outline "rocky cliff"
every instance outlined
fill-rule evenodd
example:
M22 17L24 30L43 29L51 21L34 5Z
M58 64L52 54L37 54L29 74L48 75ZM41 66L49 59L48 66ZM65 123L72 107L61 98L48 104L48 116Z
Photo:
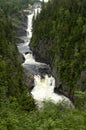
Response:
M55 0L50 2L46 5L43 5L43 9L42 9L41 13L33 23L33 36L30 45L36 59L37 60L49 64L52 70L52 73L56 80L56 86L55 91L63 94L69 97L73 100L73 98L77 90L78 91L85 92L86 90L86 84L85 80L86 74L85 75L86 69L86 27L85 22L86 22L85 18L86 14L86 10L85 6L84 1L79 0L79 2L73 1L64 1L62 0L60 1ZM80 1L80 6L79 4Z

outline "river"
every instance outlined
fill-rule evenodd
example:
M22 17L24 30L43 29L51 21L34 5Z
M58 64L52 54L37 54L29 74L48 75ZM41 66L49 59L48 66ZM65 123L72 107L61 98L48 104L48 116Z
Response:
M55 80L53 76L48 75L46 71L44 77L41 77L41 75L39 69L40 68L44 68L48 66L44 63L37 62L34 57L31 50L30 51L30 46L29 46L32 35L32 21L34 14L36 19L37 13L38 12L39 14L41 10L39 6L38 8L37 5L29 15L27 15L27 20L28 22L26 32L27 30L27 35L25 39L24 38L24 43L22 43L18 45L19 52L22 53L25 59L24 63L22 65L25 69L29 70L34 76L34 87L31 92L31 93L33 97L37 103L38 107L42 107L43 103L43 101L52 101L53 103L57 103L62 101L66 102L70 105L72 104L70 100L66 97L65 96L54 93L55 84ZM46 0L45 2L47 2Z

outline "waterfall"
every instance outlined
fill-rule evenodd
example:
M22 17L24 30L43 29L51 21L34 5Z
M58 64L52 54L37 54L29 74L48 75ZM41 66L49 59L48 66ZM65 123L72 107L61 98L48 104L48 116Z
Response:
M35 8L34 8L31 14L27 15L27 18L28 22L26 32L27 30L27 39L24 44L19 44L18 48L20 53L22 53L25 58L25 62L22 64L25 69L26 67L26 69L31 71L34 75L34 87L31 92L31 93L33 97L36 101L39 107L41 107L43 103L43 101L48 101L48 100L53 102L56 103L63 101L65 101L69 103L70 105L71 103L71 101L66 97L62 95L57 95L59 94L54 93L55 84L55 80L53 76L48 76L48 74L45 74L43 78L41 76L38 71L38 70L41 66L44 67L45 65L48 66L44 63L36 62L36 60L35 60L31 50L30 49L29 45L32 35L32 21L34 14L36 18L37 14L37 10L40 10L38 11L40 14L41 9L38 9L37 7Z
M40 0L42 3L42 1L47 2L50 0Z

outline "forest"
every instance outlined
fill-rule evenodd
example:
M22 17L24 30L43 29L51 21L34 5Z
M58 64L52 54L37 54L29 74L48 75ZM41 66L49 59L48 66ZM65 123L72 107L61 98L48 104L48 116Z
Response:
M52 0L47 3L46 4L42 3L42 10L40 14L34 22L33 20L33 36L31 42L31 46L35 54L36 50L44 61L46 61L51 67L53 72L54 68L57 75L58 75L60 80L66 85L68 94L69 94L69 98L74 100L75 109L69 109L62 104L54 104L50 102L45 102L44 108L39 111L33 98L29 93L27 97L28 89L24 82L24 69L22 68L16 43L17 39L16 38L16 34L14 29L15 23L17 27L21 24L21 20L18 16L23 9L26 9L28 4L33 2L36 0L0 0L0 130L59 130L86 130L86 0ZM37 50L39 49L39 53ZM34 48L36 49L35 52Z
M59 88L58 82L60 82L62 88L60 89L60 93L62 93L68 97L74 102L76 106L81 102L81 104L84 104L82 100L81 99L82 97L86 99L86 50L86 1L84 0L50 0L46 5L42 3L42 9L41 13L33 23L33 35L31 43L31 47L34 53L35 57L43 62L45 62L51 66L53 75L56 79L56 83ZM58 92L58 87L57 90Z

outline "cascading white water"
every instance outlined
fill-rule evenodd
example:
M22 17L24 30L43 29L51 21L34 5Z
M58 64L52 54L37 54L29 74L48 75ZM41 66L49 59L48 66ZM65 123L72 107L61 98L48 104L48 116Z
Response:
M53 101L51 102L57 103L64 100L70 104L71 104L70 100L64 96L56 94L57 93L54 93L55 84L55 80L52 76L50 77L46 74L44 78L41 78L41 76L36 74L34 76L34 87L31 92L31 93L33 96L33 97L37 102L40 108L42 105L43 101L48 100ZM35 8L31 14L29 15L27 15L28 23L27 28L26 32L27 30L27 36L28 40L27 41L26 40L24 44L20 44L18 47L18 48L20 52L21 53L22 53L25 58L25 62L21 65L23 65L23 67L27 68L28 66L28 69L30 65L38 66L45 65L44 63L36 62L34 58L30 49L29 45L32 35L32 21L34 14L36 18L38 10L38 8ZM41 10L42 9L39 9L39 14Z
M34 11L34 15L36 20L37 14L41 12L41 8L39 7L40 8L35 8Z
M40 0L42 3L42 1L47 2L50 0Z
M55 81L55 79L51 76L52 77L48 77L48 75L45 75L45 78L41 78L38 74L38 76L36 75L34 76L35 82L35 86L32 91L33 92L31 92L34 97L34 99L38 100L37 101L41 100L39 101L49 100L55 103L59 102L60 101L64 101L62 100L67 99L63 96L61 96L54 93Z
M31 39L32 35L32 21L34 14L33 13L27 16L28 20L27 31L27 35L28 39ZM29 42L28 43L29 45Z

